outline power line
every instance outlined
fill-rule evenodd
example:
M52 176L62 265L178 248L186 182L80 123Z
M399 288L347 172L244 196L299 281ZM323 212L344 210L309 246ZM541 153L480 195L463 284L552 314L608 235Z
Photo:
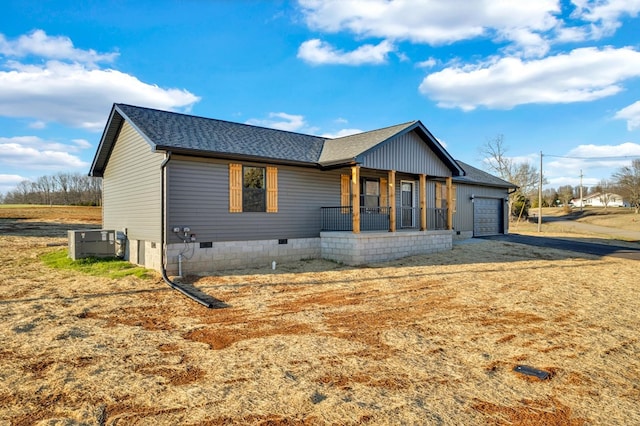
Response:
M565 156L548 154L544 154L545 157L549 157L569 159L586 160L591 160L595 161L602 160L618 160L631 159L640 158L640 155L615 156L595 157L587 157L569 156Z

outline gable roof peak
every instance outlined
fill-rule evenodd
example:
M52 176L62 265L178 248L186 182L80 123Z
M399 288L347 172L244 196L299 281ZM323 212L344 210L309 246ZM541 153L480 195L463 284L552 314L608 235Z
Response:
M404 123L342 137L333 139L326 139L320 158L320 163L325 165L338 163L352 161L359 155L386 141L392 137L404 132L416 125L417 121L413 121Z
M333 138L327 138L327 140L337 141L352 138L352 137L368 135L372 133L378 133L395 132L399 129L403 129L412 125L419 122L417 120L407 122L388 126L382 128L374 129L357 133L350 135Z

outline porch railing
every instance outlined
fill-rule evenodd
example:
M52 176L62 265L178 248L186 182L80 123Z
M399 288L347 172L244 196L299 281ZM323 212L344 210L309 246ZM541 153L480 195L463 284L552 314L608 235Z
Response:
M353 210L351 206L344 206L340 207L321 207L321 231L353 231L353 226L352 215ZM360 227L361 231L384 231L390 229L390 217L391 207L360 207ZM396 217L397 229L419 229L419 208L400 208L401 217ZM447 209L443 209L427 208L427 229L432 230L442 230L447 228Z
M427 229L436 230L443 230L447 229L447 208L427 208Z
M321 207L321 231L353 231L352 220L352 214L353 210L351 206L346 206L344 207Z
M343 207L321 207L321 231L353 231L352 215L353 210L351 206ZM365 231L388 230L390 226L389 216L391 207L360 207L360 225L361 231Z

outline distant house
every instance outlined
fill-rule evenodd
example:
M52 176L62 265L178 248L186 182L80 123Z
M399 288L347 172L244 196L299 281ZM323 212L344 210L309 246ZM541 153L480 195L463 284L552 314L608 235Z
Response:
M578 198L571 201L572 205L576 207L583 207L587 206L592 207L620 207L629 206L624 201L622 196L614 193L606 193L595 193L585 197L584 196L582 200Z
M341 138L331 139L121 104L114 104L90 170L90 175L103 178L103 227L126 233L126 258L132 262L174 275L180 272L197 273L308 258L324 258L355 265L451 249L453 238L507 233L508 229L506 200L513 185L455 160L419 120Z

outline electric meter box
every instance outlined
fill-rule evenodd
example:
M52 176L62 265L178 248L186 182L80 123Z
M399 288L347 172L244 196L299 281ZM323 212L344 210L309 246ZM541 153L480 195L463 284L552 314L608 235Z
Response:
M68 235L69 257L73 260L90 257L103 258L116 256L116 230L69 230Z

